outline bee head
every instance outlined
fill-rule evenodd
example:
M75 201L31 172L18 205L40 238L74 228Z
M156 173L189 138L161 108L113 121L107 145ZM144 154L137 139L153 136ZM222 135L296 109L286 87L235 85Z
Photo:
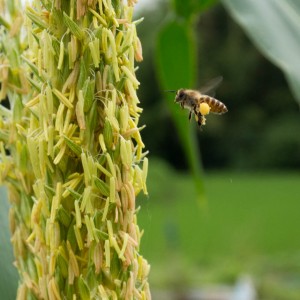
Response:
M177 103L179 103L185 100L186 94L185 90L183 89L179 89L176 94L175 101Z

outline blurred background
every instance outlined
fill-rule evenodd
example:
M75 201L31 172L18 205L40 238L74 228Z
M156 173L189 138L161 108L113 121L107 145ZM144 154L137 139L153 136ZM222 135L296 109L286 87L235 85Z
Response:
M286 1L291 11L284 11L278 1L229 1L176 1L160 0L154 1L140 0L136 12L136 18L145 17L144 21L138 25L138 34L142 42L144 59L139 65L137 76L141 83L139 90L139 99L144 110L140 122L147 125L141 134L149 152L150 166L148 181L149 197L139 197L138 203L142 208L139 214L139 224L145 231L142 243L142 252L152 266L150 279L154 299L300 299L300 174L300 139L299 96L298 86L300 42L297 31L300 25L300 4L295 1ZM223 83L217 90L216 98L225 103L229 111L226 115L207 115L207 123L200 132L195 123L188 121L188 111L184 111L174 103L174 95L164 91L182 88L199 88L209 80L220 75L224 77ZM240 286L244 287L245 296L238 296ZM299 60L291 60L296 52ZM273 7L267 10L268 2Z

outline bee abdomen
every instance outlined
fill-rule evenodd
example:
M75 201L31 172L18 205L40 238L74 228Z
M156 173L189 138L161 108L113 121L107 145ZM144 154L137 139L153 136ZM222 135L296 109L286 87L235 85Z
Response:
M208 104L210 107L212 113L221 114L226 113L228 110L224 103L212 97L204 95L205 96L200 97L200 103L204 102Z

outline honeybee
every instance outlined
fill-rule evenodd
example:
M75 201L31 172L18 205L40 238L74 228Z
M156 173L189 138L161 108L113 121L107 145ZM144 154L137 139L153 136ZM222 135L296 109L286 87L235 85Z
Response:
M225 114L228 110L225 104L213 97L215 89L218 87L222 80L222 77L217 77L211 81L206 85L198 91L190 89L179 89L176 93L175 102L180 104L181 107L189 110L189 119L190 121L193 113L195 115L195 119L200 129L203 124L204 126L206 120L204 116L210 112L217 114Z

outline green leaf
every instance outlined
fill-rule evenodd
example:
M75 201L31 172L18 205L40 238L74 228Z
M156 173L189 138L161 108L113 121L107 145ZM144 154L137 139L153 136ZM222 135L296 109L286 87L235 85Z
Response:
M18 279L18 274L16 269L13 265L14 260L12 247L10 241L10 233L8 227L9 203L8 203L6 190L3 186L0 189L0 203L1 207L0 212L0 229L1 227L0 236L1 241L0 246L0 289L1 299L5 299L10 300L16 299L16 294Z
M180 88L191 88L195 85L196 77L196 68L197 64L196 57L196 42L191 30L185 23L180 23L174 20L166 24L159 33L156 48L156 57L157 69L161 85L164 90L177 90ZM174 103L175 94L166 94L167 104L171 112L173 118L190 167L194 175L199 194L202 198L204 194L203 182L201 177L201 164L198 155L198 150L195 131L193 125L188 122L188 112L181 109L180 106Z
M280 0L246 0L242 1L238 0L221 0L232 16L243 28L261 52L284 72L295 98L300 102L300 14L300 4L299 0L288 0L284 1Z
M197 1L193 0L187 1L177 0L173 0L173 6L176 13L178 15L185 18L189 18L192 14L194 12L194 8L196 4Z
M218 2L220 1L218 0L198 0L198 4L197 7L198 11L203 11L209 8L214 5Z
M184 1L180 0L173 0L173 6L175 11L177 15L183 17L187 19L191 17L193 15L208 8L217 2L217 0L188 0Z
M184 87L191 87L195 84L196 74L196 43L192 33L184 23L180 23L175 20L168 23L160 32L158 36L156 51L156 59L160 80L163 87L167 89L178 89Z

